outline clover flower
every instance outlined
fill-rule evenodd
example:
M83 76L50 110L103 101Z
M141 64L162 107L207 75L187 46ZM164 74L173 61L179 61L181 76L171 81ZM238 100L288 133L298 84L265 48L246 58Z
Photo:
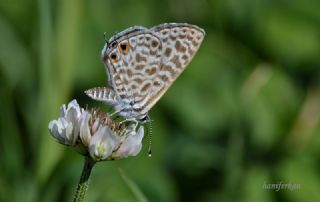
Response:
M94 161L113 160L122 159L131 156L136 156L140 151L142 147L142 141L144 134L144 129L141 125L136 132L136 123L121 123L113 121L110 116L105 113L95 109L85 109L80 107L76 100L72 100L68 105L62 105L60 112L60 116L58 119L50 121L48 128L52 136L60 143L74 149L83 155L91 157Z

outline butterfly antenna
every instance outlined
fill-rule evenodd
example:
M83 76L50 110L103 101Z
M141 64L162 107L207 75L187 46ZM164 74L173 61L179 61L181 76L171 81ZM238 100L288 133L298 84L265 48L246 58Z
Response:
M106 34L106 32L104 32L104 39L106 43L108 42Z

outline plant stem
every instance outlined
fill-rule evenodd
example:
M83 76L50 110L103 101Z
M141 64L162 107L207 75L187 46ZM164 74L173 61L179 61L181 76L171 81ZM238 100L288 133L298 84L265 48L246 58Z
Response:
M95 164L95 162L92 158L88 157L85 157L85 160L82 172L77 188L74 198L73 202L83 202L85 197L85 195L89 185L89 179L92 169Z

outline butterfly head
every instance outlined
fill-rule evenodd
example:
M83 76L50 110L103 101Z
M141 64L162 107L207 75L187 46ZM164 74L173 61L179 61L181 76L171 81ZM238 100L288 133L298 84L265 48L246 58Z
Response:
M130 28L129 28L119 33L118 33L112 37L106 42L104 47L102 50L101 55L104 62L107 63L108 59L111 63L115 63L122 59L121 58L129 53L130 49L129 39L131 35L135 35L135 34L144 30L146 30L147 29L141 26L135 26Z
M120 61L123 57L129 53L130 47L129 41L127 39L123 39L125 40L119 41L116 40L110 43L106 43L106 44L102 51L102 57L104 62L106 63L109 61L112 63L116 63Z

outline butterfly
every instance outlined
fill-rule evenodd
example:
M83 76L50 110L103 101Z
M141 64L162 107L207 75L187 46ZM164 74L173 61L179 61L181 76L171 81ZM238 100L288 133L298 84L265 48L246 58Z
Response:
M197 26L185 23L165 23L153 27L149 29L141 26L133 26L113 36L107 41L102 50L101 55L108 77L109 87L97 87L84 91L88 96L95 100L101 101L114 107L116 113L128 120L133 120L138 121L145 120L149 111L163 95L188 65L198 50L205 36L205 31Z

